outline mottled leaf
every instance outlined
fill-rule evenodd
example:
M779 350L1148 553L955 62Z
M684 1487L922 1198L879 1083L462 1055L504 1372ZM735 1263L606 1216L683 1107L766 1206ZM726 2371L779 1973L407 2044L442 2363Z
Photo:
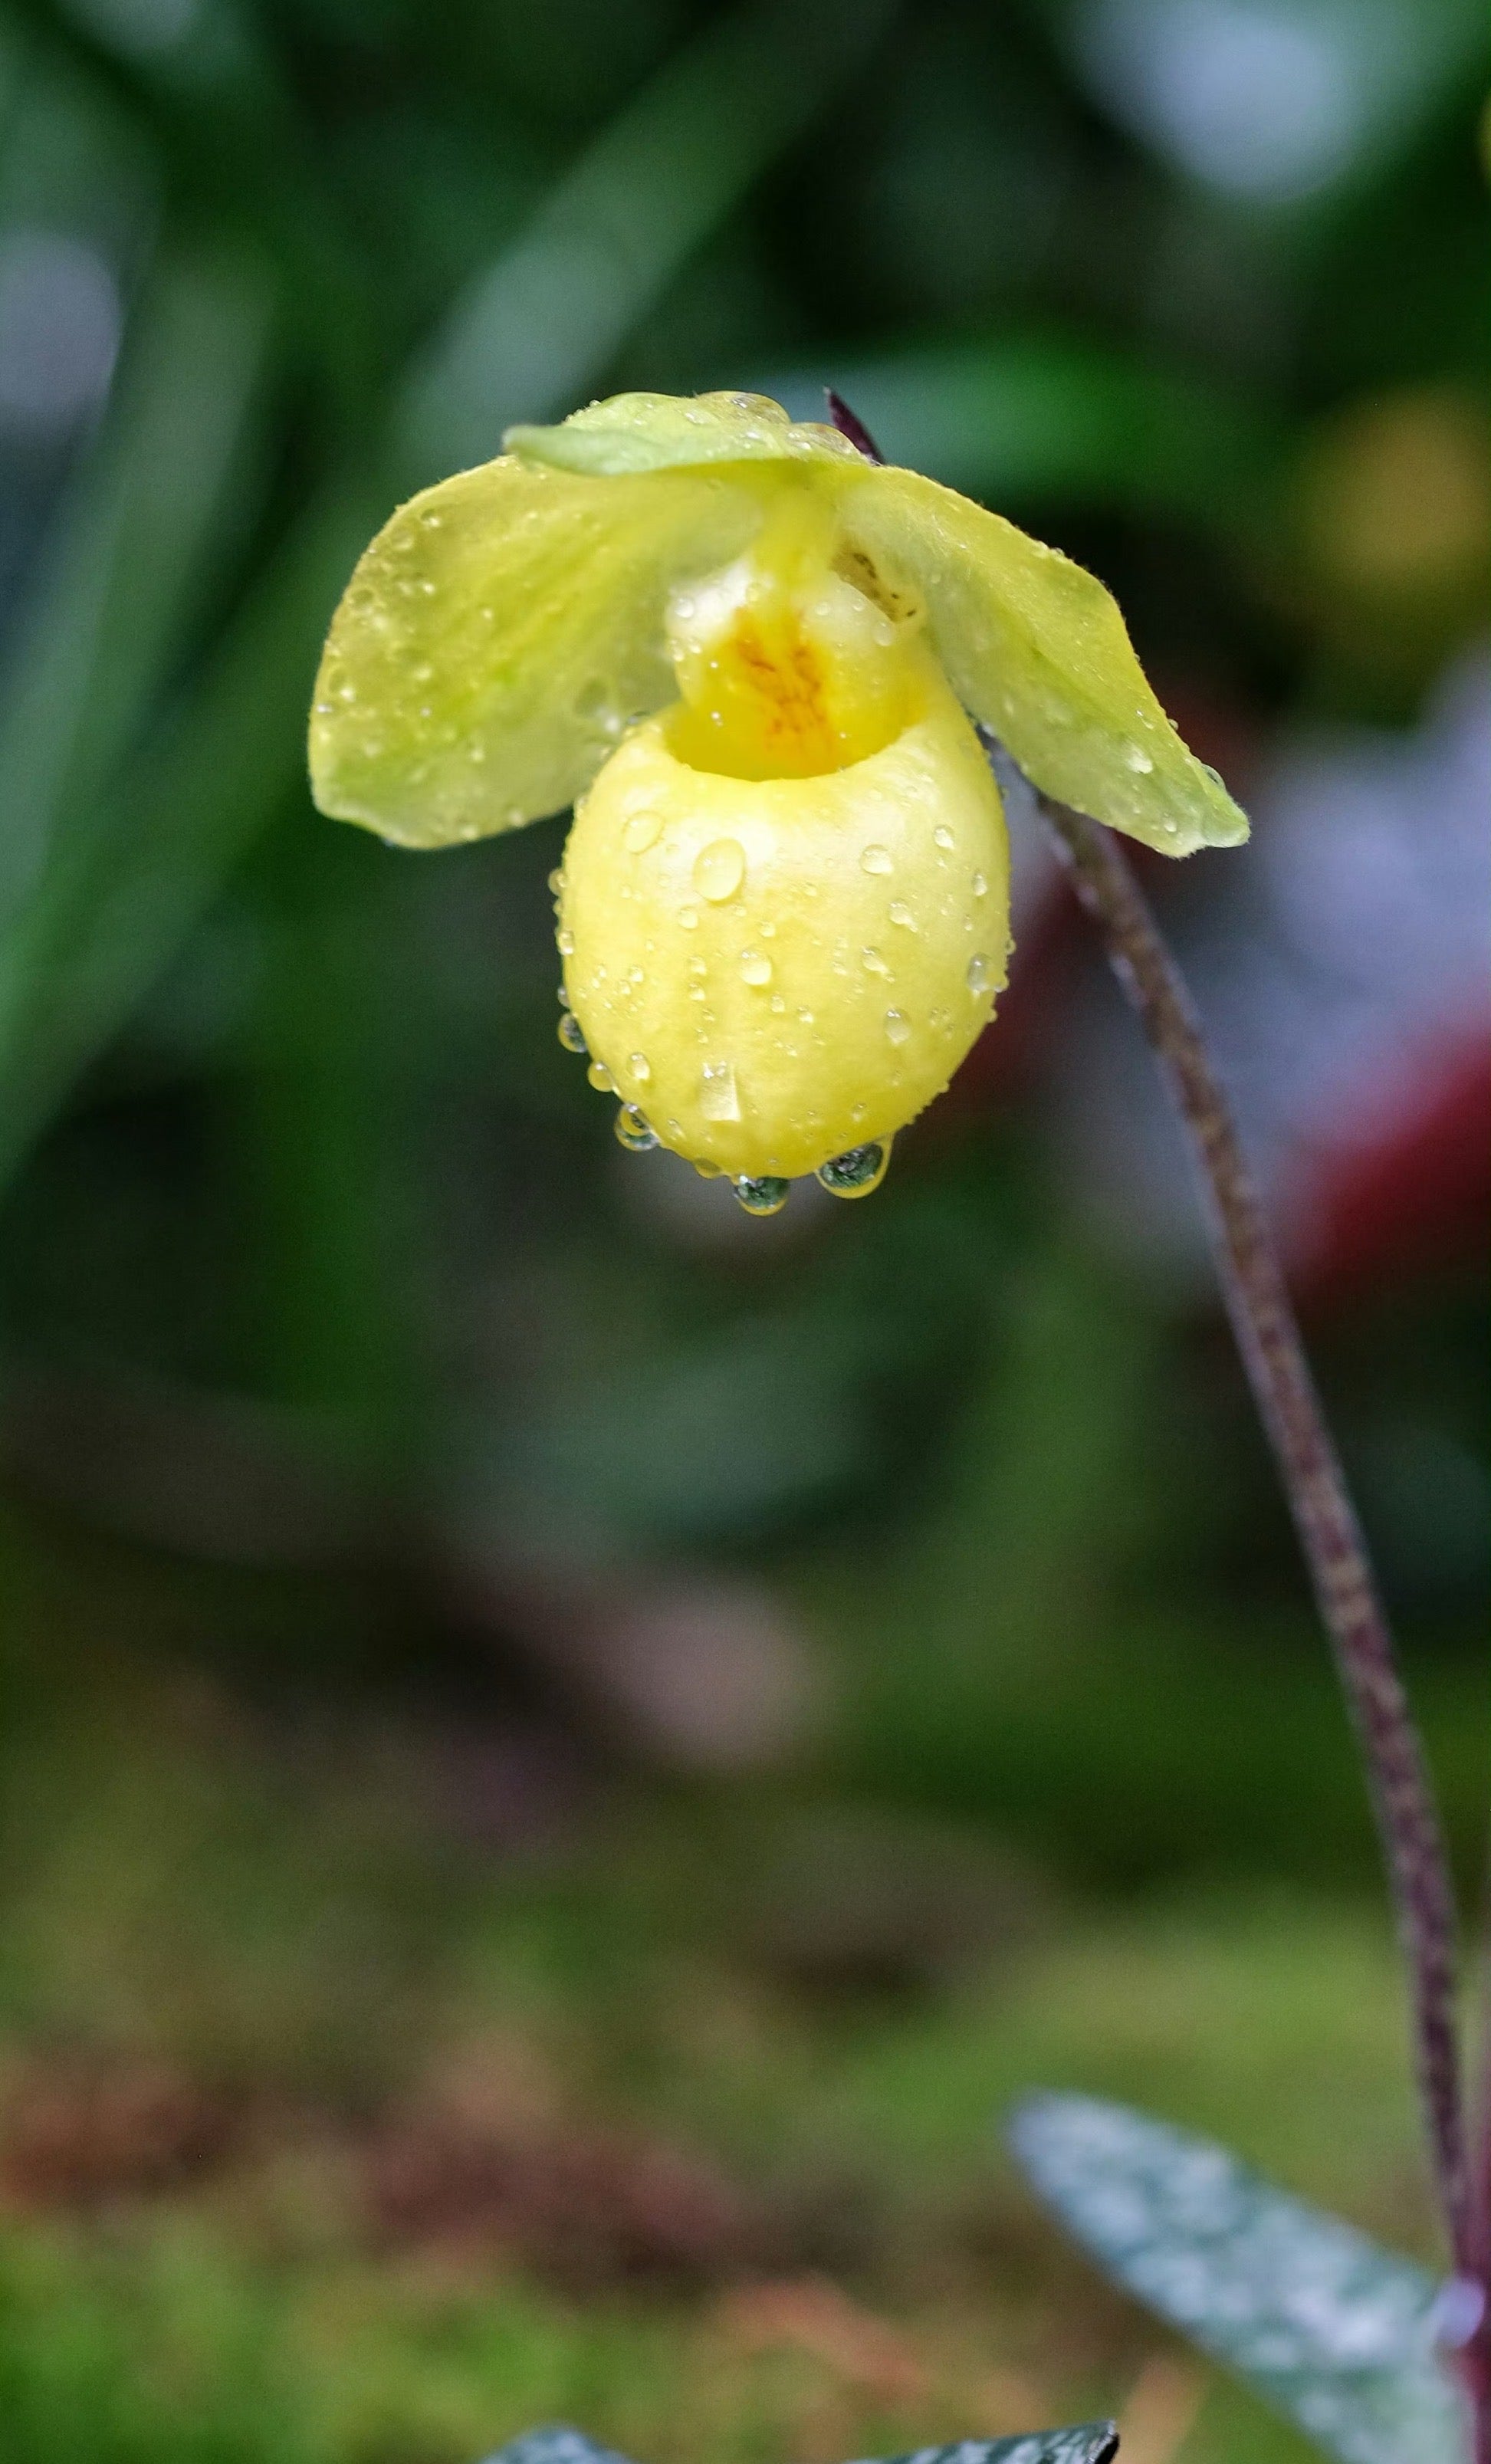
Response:
M925 601L936 653L962 703L998 737L1029 778L1052 797L1172 856L1245 840L1249 825L1217 776L1188 752L1142 672L1115 602L1095 577L1007 521L919 473L890 468L867 472L844 496L845 533L891 580Z
M947 2447L924 2449L891 2460L893 2464L1109 2464L1118 2452L1117 2431L1110 2421L1065 2429L1026 2433L991 2442L969 2441ZM625 2464L624 2460L570 2428L555 2427L535 2431L514 2441L487 2460L487 2464Z
M1075 2233L1127 2288L1254 2387L1344 2464L1469 2464L1467 2437L1458 2395L1435 2351L1436 2281L1428 2272L1259 2178L1223 2148L1117 2106L1079 2097L1042 2095L1020 2107L1010 2128L1011 2144L1034 2184Z

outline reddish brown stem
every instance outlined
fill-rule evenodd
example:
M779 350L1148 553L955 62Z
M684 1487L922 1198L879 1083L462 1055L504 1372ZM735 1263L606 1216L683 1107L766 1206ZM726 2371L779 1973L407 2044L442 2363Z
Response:
M1268 1226L1189 996L1128 862L1107 830L1043 797L1038 800L1066 862L1079 900L1100 931L1116 974L1137 1012L1183 1121L1195 1160L1231 1322L1283 1481L1361 1744L1414 1991L1417 2064L1442 2211L1457 2270L1469 2277L1481 2275L1480 2238L1468 2160L1456 2014L1456 1915L1447 1857L1425 1760L1399 1675L1363 1538L1314 1387Z

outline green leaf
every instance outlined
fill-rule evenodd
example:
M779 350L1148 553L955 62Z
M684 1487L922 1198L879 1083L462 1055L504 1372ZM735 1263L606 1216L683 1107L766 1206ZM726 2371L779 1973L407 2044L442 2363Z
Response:
M1119 2450L1114 2423L1103 2422L1060 2430L1024 2433L992 2442L965 2441L954 2446L924 2449L891 2460L891 2464L1109 2464ZM625 2460L571 2429L558 2426L537 2430L516 2439L487 2459L487 2464L625 2464Z
M1062 802L1173 857L1239 843L1248 835L1248 823L1222 784L1183 744L1146 680L1111 595L1091 574L999 517L914 472L868 469L843 489L844 534L895 583L925 602L934 647L954 689L967 708L998 737L1035 785Z
M1344 2464L1468 2464L1469 2449L1459 2400L1435 2350L1436 2279L1414 2262L1381 2248L1344 2223L1273 2188L1221 2147L1118 2106L1080 2097L1046 2095L1022 2104L1009 2127L1012 2146L1033 2183L1076 2235L1127 2289L1235 2372Z

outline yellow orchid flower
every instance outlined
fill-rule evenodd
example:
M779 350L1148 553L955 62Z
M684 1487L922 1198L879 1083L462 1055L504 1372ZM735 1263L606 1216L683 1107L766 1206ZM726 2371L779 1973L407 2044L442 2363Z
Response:
M852 1197L878 1183L892 1135L941 1091L991 1015L1009 953L1007 848L999 794L968 715L994 731L1038 787L1171 855L1240 841L1248 826L1218 780L1181 744L1142 673L1112 599L1091 575L1002 519L914 472L873 464L833 427L798 423L764 397L628 395L593 405L556 427L511 429L503 457L430 488L397 512L363 555L334 620L318 678L310 738L312 786L319 808L415 848L474 840L575 804L558 891L563 1040L619 1097L623 1143L669 1146L704 1171L728 1174L753 1211L775 1211L798 1174Z

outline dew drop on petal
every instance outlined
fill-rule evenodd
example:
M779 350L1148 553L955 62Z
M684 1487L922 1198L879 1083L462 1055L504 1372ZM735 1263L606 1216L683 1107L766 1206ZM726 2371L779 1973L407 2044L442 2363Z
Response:
M702 1068L699 1094L699 1109L704 1118L713 1122L738 1122L741 1116L734 1065L728 1061L705 1064Z
M689 905L679 909L678 919L680 928L692 933L697 927L699 919L697 910Z
M889 1156L889 1141L868 1143L849 1150L820 1166L816 1176L822 1185L834 1196L850 1199L866 1196L879 1186L885 1176Z
M734 1192L738 1202L747 1213L756 1216L770 1216L778 1213L786 1203L790 1193L790 1180L775 1176L742 1177L734 1180Z
M953 850L955 845L955 834L948 825L940 824L933 829L933 840L937 847L945 852Z
M696 1159L693 1164L693 1168L699 1177L706 1179L711 1179L723 1177L723 1167L708 1160Z
M890 970L881 951L873 945L866 945L862 951L862 963L865 971L878 977L888 977Z
M988 894L988 881L982 870L975 870L972 881L972 890L975 899L982 899Z
M885 846L878 843L871 843L863 849L860 859L861 869L868 874L882 876L889 874L893 869L893 861L889 851Z
M559 1041L565 1049L577 1055L585 1055L588 1049L580 1021L566 1008L559 1017L557 1029Z
M988 955L976 951L969 959L965 973L965 979L970 993L978 998L990 990L994 982L994 972Z
M733 897L740 888L745 872L745 852L737 840L727 837L713 841L699 851L692 868L693 885L699 895L712 903L720 903Z
M632 1077L640 1084L649 1083L652 1074L649 1061L644 1053L636 1051L630 1054L628 1066Z
M751 987L763 988L771 983L774 972L772 959L751 949L741 953L739 971L742 980Z
M1152 772L1154 765L1151 757L1138 746L1131 745L1126 749L1124 758L1128 767L1136 774L1145 775Z
M888 1040L894 1045L904 1045L910 1039L911 1032L910 1023L906 1014L898 1008L891 1007L885 1015L885 1030Z
M561 955L567 957L573 955L575 944L573 933L568 928L560 927L556 935L557 945Z
M655 809L644 807L630 813L624 825L622 833L623 845L629 853L642 853L653 846L661 834L663 826L663 818Z
M615 1134L621 1144L630 1152L647 1152L660 1144L657 1134L638 1107L630 1103L624 1103L619 1110L614 1125Z
M599 1091L609 1092L614 1090L614 1082L610 1073L605 1065L597 1060L592 1060L586 1073L590 1086Z
M918 929L913 912L906 901L897 900L891 902L888 910L888 919L894 926L914 932Z

